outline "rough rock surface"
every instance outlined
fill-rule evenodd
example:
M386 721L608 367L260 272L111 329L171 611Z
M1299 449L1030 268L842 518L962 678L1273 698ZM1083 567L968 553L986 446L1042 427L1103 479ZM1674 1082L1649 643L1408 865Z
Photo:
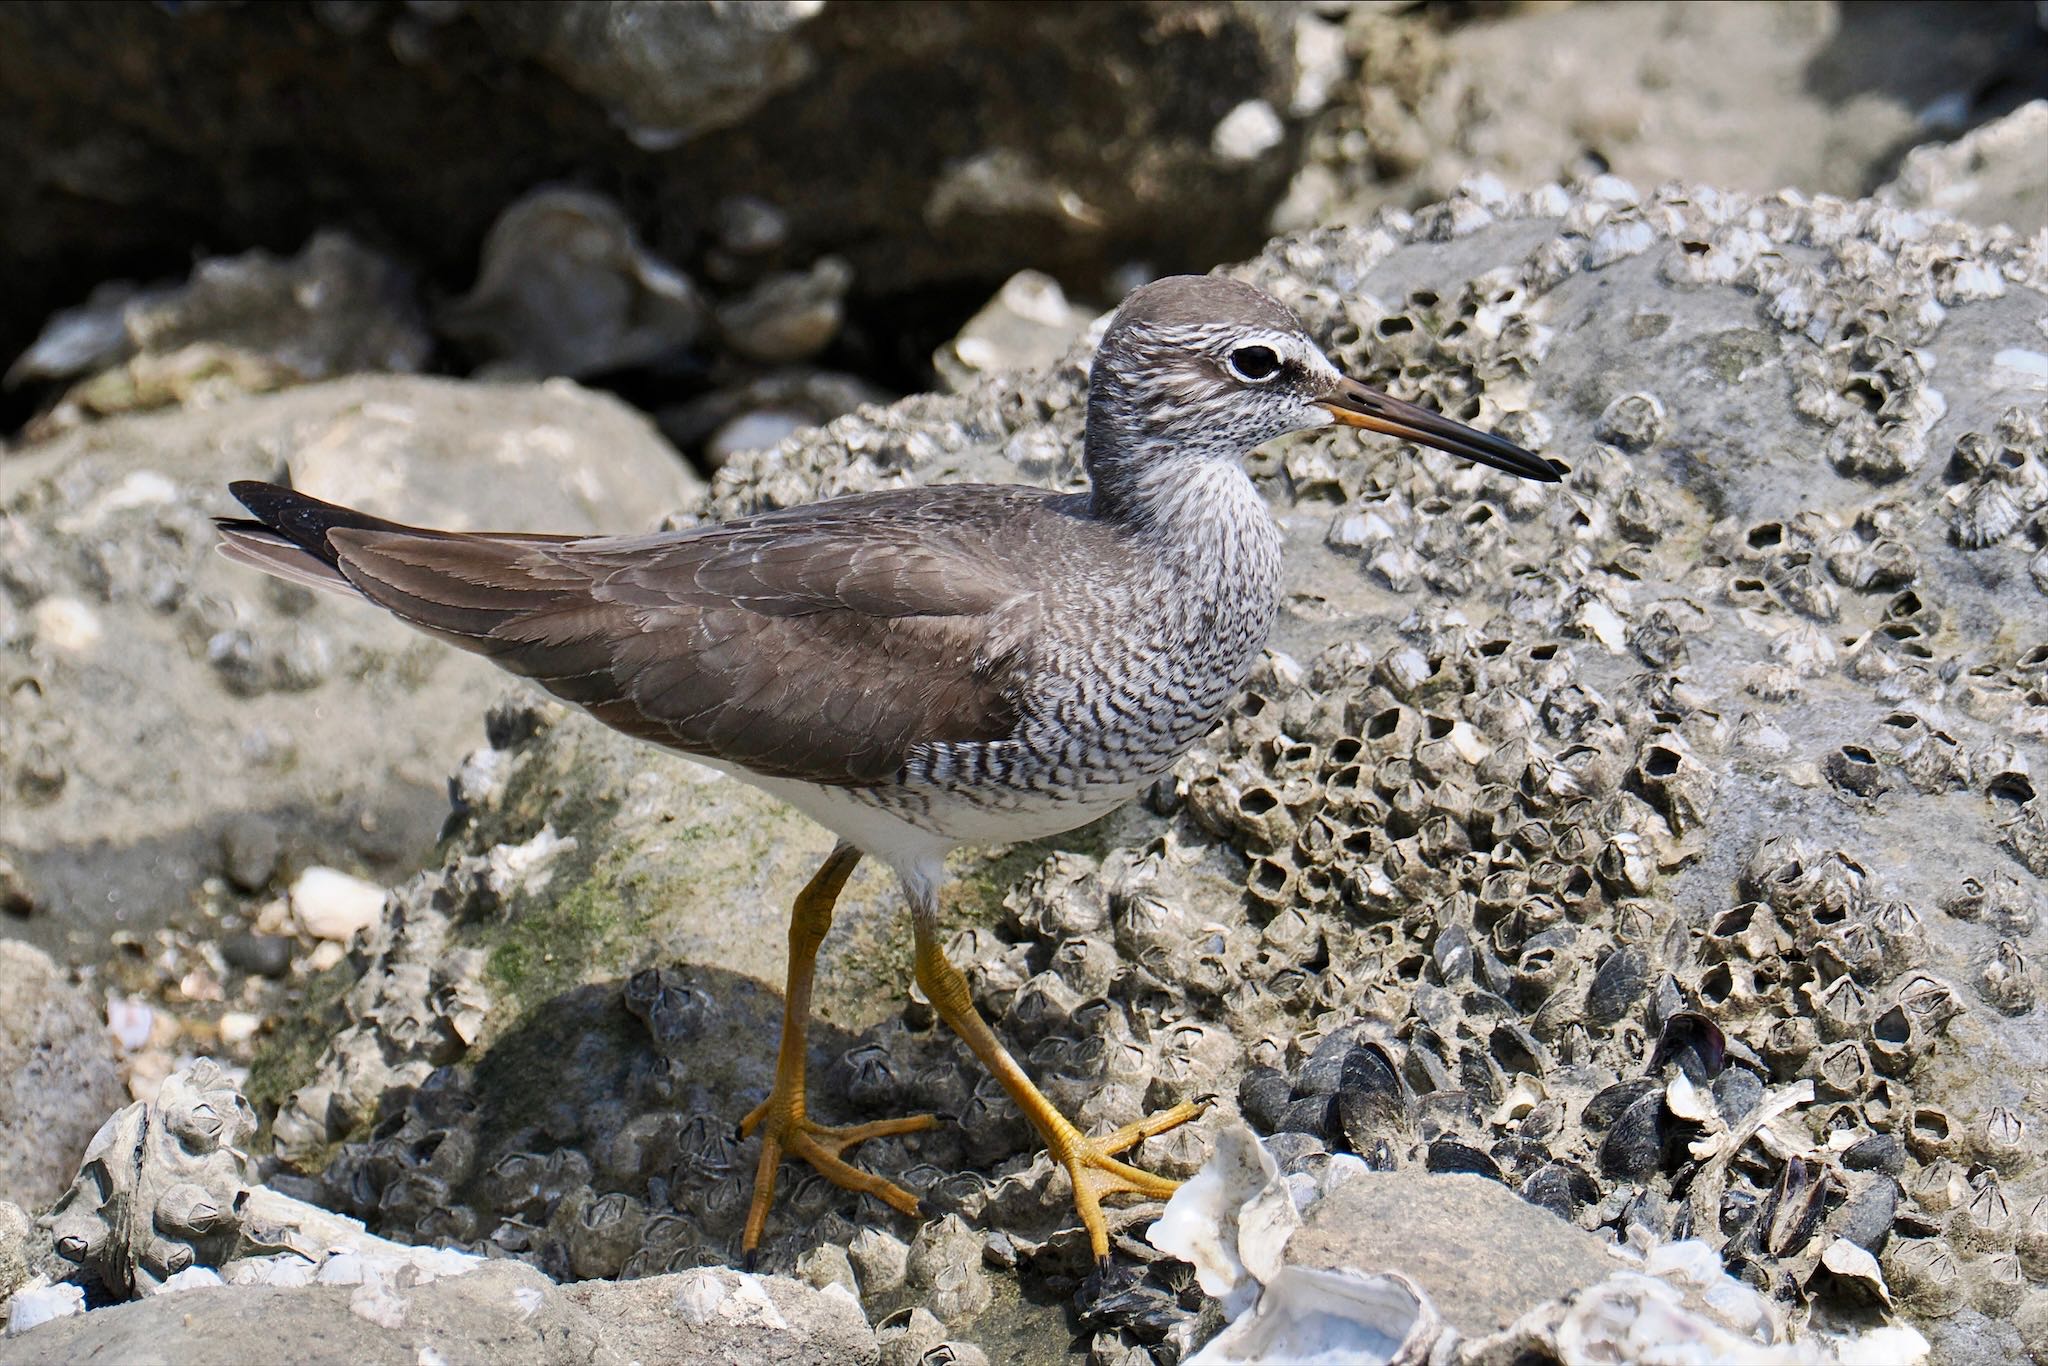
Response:
M9 365L4 383L81 379L31 428L31 437L45 437L92 417L178 405L205 406L237 396L364 371L409 373L421 369L432 346L404 271L340 233L322 232L286 261L262 251L202 261L181 285L141 289L122 281L103 285L89 300L50 319L36 343Z
M2008 225L2022 232L2034 232L2048 223L2048 102L2036 99L2008 115L1976 129L1951 143L1923 145L1908 153L1895 176L1878 190L1878 197L1901 206L1932 209L1977 223Z
M69 982L63 970L39 949L17 941L0 939L0 1199L34 1211L44 1208L69 1181L88 1140L124 1092L101 1008ZM13 1286L0 1284L0 1297Z
M312 1366L411 1366L430 1361L509 1363L513 1366L614 1366L656 1361L702 1366L745 1360L784 1366L865 1366L876 1359L874 1338L851 1300L781 1278L757 1278L712 1268L621 1286L559 1288L522 1263L496 1260L467 1273L369 1296L346 1284L293 1287L232 1285L178 1291L59 1320L0 1343L0 1364L26 1366L96 1360L147 1366L244 1366L256 1343L287 1344L291 1359Z
M1502 1183L1467 1174L1434 1175L1411 1170L1360 1173L1311 1206L1302 1227L1287 1244L1288 1264L1309 1267L1399 1271L1426 1291L1447 1323L1468 1338L1500 1332L1530 1308L1599 1281L1621 1267L1596 1238L1522 1199Z
M1327 432L1276 442L1251 466L1288 538L1290 589L1275 647L1237 710L1163 787L1064 854L969 862L952 946L986 1011L1060 1105L1098 1125L1203 1092L1235 1099L1300 1172L1341 1151L1385 1167L1495 1173L1523 1196L1613 1240L1704 1239L1745 1280L1817 1316L1861 1313L1859 1281L1822 1263L1841 1242L1880 1254L1896 1303L1956 1360L2008 1359L2043 1292L2030 1221L2040 1219L2039 879L2048 866L2042 771L2048 525L2038 321L2048 309L2043 243L1869 202L1634 187L1610 177L1511 196L1486 181L1431 210L1278 242L1239 272L1287 299L1352 372L1557 456L1574 471L1557 490ZM398 897L403 921L365 946L333 1055L300 1075L353 1101L290 1109L325 1126L289 1152L383 1229L628 1276L730 1254L755 1152L726 1127L766 1086L783 898L827 841L590 726L507 716L457 784L476 813L444 866ZM812 1036L823 1111L838 1119L930 1107L953 1122L861 1156L927 1198L909 1263L876 1254L913 1231L795 1169L785 1172L764 1264L821 1266L843 1245L870 1309L891 1305L909 1264L955 1289L951 1318L890 1320L883 1332L1018 1343L1022 1360L1062 1355L1028 1302L1066 1293L1086 1275L1062 1190L1014 1114L916 1002L884 1019L904 957L831 960L820 981L855 1004ZM858 414L721 470L709 511L729 515L897 481L993 477L1073 484L1085 355L1045 373ZM1088 1349L1102 1359L1194 1343L1201 1299L1182 1268L1157 1261L1082 1298ZM1186 1174L1205 1151L1202 1125L1147 1143L1138 1160ZM892 898L871 881L842 918L853 951ZM947 1215L1005 1234L973 1258ZM579 1078L599 1078L610 1103L579 1104Z
M1759 194L1786 186L1850 196L1875 190L1912 145L1949 136L2048 91L2040 23L2029 6L1858 5L1779 0L1733 5L1678 0L1658 5L1495 6L1467 24L1431 24L1387 7L1357 6L1345 17L1342 42L1359 74L1311 123L1302 161L1276 229L1360 220L1383 205L1409 207L1440 200L1472 174L1495 174L1517 190L1545 180L1611 172L1645 186L1676 177ZM1974 222L2008 221L2025 232L2043 225L2041 213L2006 219L1937 204ZM2013 173L2028 179L2025 155L2015 144Z
M663 5L623 0L569 6L281 4L245 14L202 7L12 8L0 14L0 108L15 172L0 180L0 211L16 228L0 285L10 303L0 356L26 345L39 320L112 274L174 275L197 247L294 249L318 228L346 227L458 289L495 214L537 185L572 176L594 189L636 186L635 218L653 250L695 271L734 200L764 202L786 225L772 253L732 270L786 269L841 250L869 294L1000 281L1026 261L1092 281L1135 257L1184 268L1250 252L1291 167L1285 121L1296 91L1295 11L1262 5L834 4ZM1271 156L1215 144L1218 126L1245 105L1262 106L1284 139Z
M868 1366L877 1359L878 1347L856 1299L837 1286L820 1290L785 1277L754 1277L727 1268L707 1268L622 1282L589 1281L564 1287L562 1297L589 1313L601 1345L625 1361L746 1361L788 1366L810 1363Z
M502 686L489 669L342 598L281 585L215 556L209 515L235 510L223 487L230 479L292 477L305 491L433 525L635 531L697 503L703 487L646 421L615 401L564 383L500 387L401 377L362 377L194 410L111 420L6 461L0 525L0 658L9 700L0 715L0 846L38 912L9 928L60 955L93 949L112 928L143 935L186 909L209 874L286 884L300 865L323 863L387 873L416 865L435 838L448 769L475 741L478 710Z

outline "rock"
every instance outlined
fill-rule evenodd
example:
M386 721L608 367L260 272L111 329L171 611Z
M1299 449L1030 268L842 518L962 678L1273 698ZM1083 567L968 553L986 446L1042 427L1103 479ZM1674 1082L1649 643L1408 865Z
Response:
M646 422L618 403L561 381L529 387L370 376L238 400L211 408L111 420L8 458L0 594L0 654L12 683L0 716L0 848L48 911L9 926L59 955L92 950L114 923L142 935L188 905L221 860L221 828L265 826L301 860L397 880L428 852L445 809L446 773L477 738L476 714L502 683L488 665L447 650L348 600L282 586L215 556L209 515L234 510L225 482L290 474L307 491L432 525L636 531L697 502L702 486ZM255 882L262 850L249 840L240 878ZM43 773L52 761L64 780L54 791Z
M760 1277L727 1269L708 1267L669 1275L619 1282L588 1281L563 1288L563 1298L587 1311L598 1326L601 1343L622 1359L718 1362L742 1359L777 1364L844 1362L864 1366L878 1359L875 1338L854 1298L836 1285L820 1290L782 1276Z
M672 148L705 133L738 125L779 94L813 74L817 60L804 32L825 7L821 0L774 0L730 10L629 1L483 16L485 28L514 51L529 52L576 88L605 105L614 120L638 146L657 151Z
M1716 7L1525 7L1475 23L1432 29L1380 7L1355 6L1345 18L1344 39L1360 77L1310 122L1306 154L1274 223L1279 231L1365 221L1381 207L1408 208L1442 199L1465 181L1485 176L1512 190L1610 172L1641 186L1682 178L1760 194L1786 186L1846 197L1869 193L1893 172L1901 149L1931 138L1953 136L2022 100L2048 95L2048 79L2023 56L2039 39L2033 16L2023 9L1975 11L1967 23L1937 22L1930 11L1867 9L1853 5L1772 4L1763 10ZM2013 140L2006 174L2025 182L2031 169L2023 140ZM1988 224L1999 217L1964 212L1960 205L1933 205ZM1715 61L1691 60L1694 52L1714 52ZM2039 217L2013 225L2031 232Z
M415 262L450 295L473 279L477 246L504 207L573 166L586 183L645 187L630 212L648 249L693 275L764 238L732 231L735 200L769 206L780 246L742 259L747 272L800 269L828 253L845 257L863 291L877 298L992 286L1025 262L1089 285L1138 255L1163 268L1196 268L1257 249L1265 214L1291 170L1297 88L1297 12L1234 2L1186 12L1171 6L822 6L803 0L723 8L619 2L565 8L293 6L250 26L203 7L166 15L23 13L0 17L0 111L22 170L0 186L0 218L18 226L0 282L9 303L0 356L24 347L43 318L139 260L172 272L200 245L296 242L337 223ZM1285 141L1252 160L1227 160L1212 145L1219 122L1250 100L1284 112ZM127 71L184 71L176 85L128 80Z
M8 1343L9 1366L94 1359L204 1366L225 1366L248 1361L252 1342L287 1344L294 1359L326 1366L357 1362L459 1361L486 1354L493 1362L552 1363L568 1359L599 1360L594 1326L569 1306L546 1278L516 1263L491 1263L468 1274L368 1295L361 1285L292 1287L234 1285L184 1291L104 1308L38 1327Z
M736 451L769 449L800 428L822 424L866 404L885 404L894 396L863 380L848 374L794 367L774 370L658 411L655 417L664 435L698 458L703 467L716 470Z
M346 943L354 934L376 923L386 897L383 887L329 868L316 866L304 870L293 883L289 895L292 913L300 931L312 938Z
M778 273L761 280L745 295L721 303L715 311L722 338L733 351L750 360L777 365L806 361L832 344L844 319L844 299L854 278L850 266L840 258L827 255L805 271Z
M1469 1338L1502 1331L1529 1309L1600 1281L1622 1266L1592 1236L1520 1198L1500 1183L1475 1176L1396 1172L1363 1172L1311 1206L1303 1225L1287 1245L1287 1265L1308 1268L1398 1272L1424 1290L1447 1323Z
M9 1201L0 1200L0 1308L4 1308L9 1298L33 1276L29 1248L31 1221L21 1208Z
M281 849L281 841L276 825L255 813L240 813L229 818L221 832L221 848L224 870L229 880L238 890L251 893L264 890L276 871Z
M1949 143L1926 143L1909 152L1893 177L1875 192L1878 199L1904 207L1932 209L1974 222L2006 225L2026 235L2048 226L2048 173L2042 170L2041 148L2048 143L2048 99L2037 99Z
M58 1264L122 1297L153 1293L173 1275L194 1266L219 1266L234 1257L240 1245L249 1191L240 1148L255 1131L255 1115L212 1060L203 1059L164 1081L156 1100L127 1105L98 1128L80 1164L78 1177L46 1216Z
M437 317L440 328L484 363L480 374L494 378L582 377L668 360L698 337L707 310L694 284L676 268L647 251L623 210L608 197L581 190L548 186L507 206L486 236L478 279L468 294L448 304Z
M341 233L320 232L295 257L282 261L263 251L201 261L184 284L139 289L119 284L101 285L86 304L58 313L6 372L5 384L79 379L30 431L41 440L87 419L183 404L202 406L238 396L364 371L412 372L421 368L431 347L406 273Z
M290 969L294 946L290 936L242 932L235 932L223 937L221 944L222 955L229 965L254 976L276 978L284 976Z
M70 1181L82 1153L103 1118L125 1097L112 1046L98 1008L45 953L17 941L0 939L0 1197L28 1208L41 1209Z
M988 303L968 321L957 336L934 354L934 366L947 387L956 392L966 389L979 376L1000 371L1042 370L1057 362L1087 331L1093 315L1069 302L1057 281L1039 271L1023 271L1011 277Z
M728 421L711 434L705 445L705 456L708 467L715 470L739 451L770 449L792 434L814 423L804 415L784 410L768 410L745 413Z
M5 1352L9 1366L91 1360L231 1366L247 1361L252 1341L287 1344L292 1358L315 1366L484 1360L521 1366L555 1366L572 1361L608 1366L659 1360L693 1366L744 1359L794 1366L874 1362L874 1341L852 1300L841 1292L819 1292L789 1280L710 1269L625 1283L560 1287L517 1261L491 1261L425 1281L340 1279L304 1285L237 1284L184 1290L47 1322L11 1338ZM78 1304L77 1287L59 1285L47 1294Z

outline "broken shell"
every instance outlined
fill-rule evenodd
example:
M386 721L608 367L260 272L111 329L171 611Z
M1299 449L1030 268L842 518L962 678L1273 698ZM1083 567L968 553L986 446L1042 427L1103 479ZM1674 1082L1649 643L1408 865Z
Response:
M1945 1110L1934 1106L1916 1107L1907 1119L1905 1136L1909 1149L1924 1163L1949 1155L1955 1150L1957 1142L1956 1127Z

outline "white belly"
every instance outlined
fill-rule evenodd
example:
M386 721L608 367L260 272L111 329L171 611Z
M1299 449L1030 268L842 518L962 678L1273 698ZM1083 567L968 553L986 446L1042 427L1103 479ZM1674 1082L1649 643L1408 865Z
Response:
M986 808L934 791L928 812L916 820L865 793L784 779L764 778L727 768L735 776L783 800L868 855L893 867L902 875L935 866L951 849L965 845L1008 844L1047 837L1084 826L1129 801L1136 791L1135 785L1095 789L1073 799L1054 803L1036 802L1007 809Z

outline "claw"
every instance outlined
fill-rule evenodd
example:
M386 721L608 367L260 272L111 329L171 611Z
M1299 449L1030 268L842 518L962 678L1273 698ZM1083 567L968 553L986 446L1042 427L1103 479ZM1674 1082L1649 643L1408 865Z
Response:
M1143 1199L1167 1200L1180 1186L1180 1181L1150 1173L1117 1159L1114 1154L1128 1150L1144 1139L1164 1133L1201 1115L1205 1101L1190 1101L1125 1126L1098 1140L1077 1136L1066 1143L1066 1152L1055 1152L1072 1179L1077 1213L1089 1234L1092 1252L1100 1265L1108 1264L1108 1226L1101 1206L1105 1198L1118 1195L1136 1195Z
M885 1178L854 1167L839 1156L846 1150L870 1139L924 1131L938 1124L935 1116L924 1114L839 1127L814 1124L798 1110L777 1117L767 1101L741 1121L742 1135L750 1134L766 1122L760 1159L741 1248L751 1259L759 1243L773 1197L779 1163L785 1156L805 1161L834 1185L875 1197L906 1216L920 1213L918 1197Z

